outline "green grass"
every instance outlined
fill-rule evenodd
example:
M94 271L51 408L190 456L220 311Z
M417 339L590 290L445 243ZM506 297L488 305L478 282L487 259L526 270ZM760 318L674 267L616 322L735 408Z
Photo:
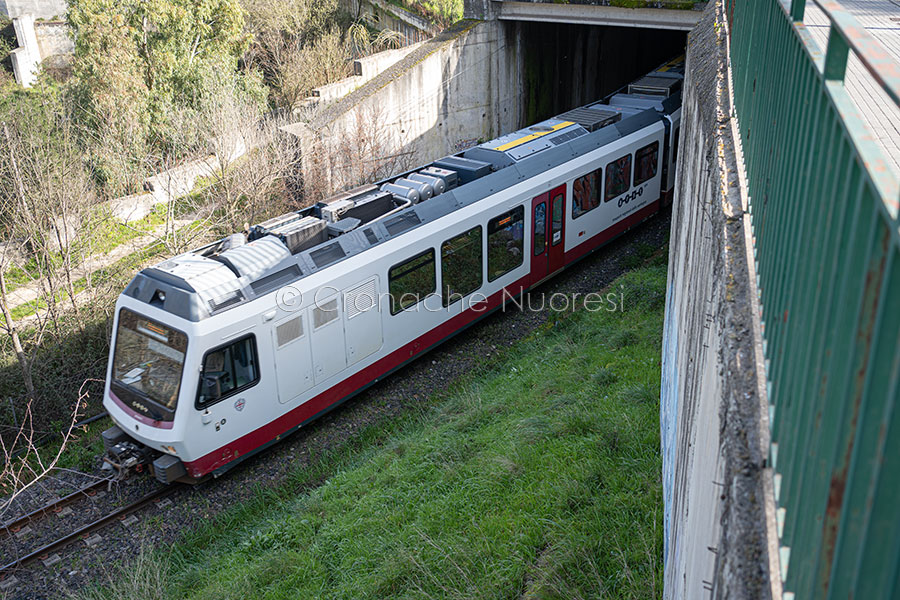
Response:
M628 269L633 269L638 267L647 261L652 256L656 253L656 248L646 243L637 243L634 247L633 253L625 255L622 261L623 266Z
M152 597L205 599L250 598L656 598L661 596L661 499L658 409L661 337L666 271L662 259L617 280L613 289L624 294L624 311L567 313L513 346L492 365L427 402L415 414L370 425L344 446L322 454L275 489L259 489L252 500L229 509L163 552L123 567L122 582L88 592L86 598L146 598L142 581L166 580L167 586ZM146 577L134 572L135 568L147 569Z
M60 457L57 467L87 472L91 472L98 464L98 457L102 455L104 450L101 434L113 424L109 418L105 417L73 430L65 450ZM41 449L42 454L48 451L53 455L58 447L59 443L49 445L47 450ZM61 430L66 428L61 426Z
M97 269L90 274L93 287L109 284L118 279L118 285L123 288L138 270L148 261L166 256L166 247L161 241L155 241L146 247L127 255L110 265ZM47 308L46 299L40 297L13 308L10 312L14 320L19 320ZM86 276L74 280L73 285L76 295L89 287ZM198 228L203 225L202 221L197 220L185 226L180 232L184 233ZM56 293L57 302L68 302L68 296L64 289Z
M93 422L79 427L72 430L64 451L60 455L56 467L63 469L70 469L87 472L91 472L98 464L98 458L103 452L103 445L101 433L111 425L110 418L103 418ZM20 455L13 459L13 464L23 460L30 461L32 471L26 469L23 473L40 472L41 466L48 464L50 460L58 454L63 441L62 433L55 433L47 440L42 442L35 451ZM52 431L65 432L69 427L69 423L54 422L51 427ZM13 452L20 449L13 447Z
M387 0L389 4L393 4L403 9L418 15L433 23L440 23L446 25L452 24L462 18L463 14L463 0Z
M81 232L72 243L72 256L107 254L120 245L150 232L165 222L165 203L159 203L153 207L152 211L143 218L126 225L114 218L109 214L97 209L93 213L87 220L89 232ZM41 277L42 270L36 258L32 257L21 266L12 266L5 272L8 293ZM55 252L49 256L50 268L57 269L62 268L63 260L61 253Z

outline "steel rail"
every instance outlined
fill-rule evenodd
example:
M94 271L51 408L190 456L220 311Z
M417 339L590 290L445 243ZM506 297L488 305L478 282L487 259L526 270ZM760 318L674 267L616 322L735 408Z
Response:
M11 562L0 567L0 578L4 578L17 569L25 566L53 552L61 549L94 531L99 530L117 519L122 518L140 509L155 500L163 498L177 491L182 486L173 484L168 486L162 487L149 493L135 501L104 516L84 526L69 534L62 536L54 541L44 545L26 555L17 558Z
M50 513L55 513L63 507L76 501L85 496L92 496L96 491L112 482L113 478L110 477L101 479L81 488L80 489L50 503L10 522L3 524L0 530L0 538L9 536L15 533L28 523Z

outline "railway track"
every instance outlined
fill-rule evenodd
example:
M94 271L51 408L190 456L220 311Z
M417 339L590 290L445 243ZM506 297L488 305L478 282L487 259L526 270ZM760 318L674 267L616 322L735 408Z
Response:
M92 483L68 495L47 504L25 515L3 525L3 527L0 531L0 538L7 537L13 535L29 523L37 520L42 517L60 512L62 508L86 497L94 496L96 492L109 485L114 480L111 478L103 478Z
M104 527L146 506L171 494L180 489L181 485L169 485L157 489L80 527L72 532L58 537L0 567L0 580L4 579L20 568L36 561L44 559L54 553ZM57 513L63 507L95 494L103 487L108 485L113 479L109 478L99 480L72 493L25 515L5 525L0 532L0 536L9 536L28 523L39 519L44 516Z

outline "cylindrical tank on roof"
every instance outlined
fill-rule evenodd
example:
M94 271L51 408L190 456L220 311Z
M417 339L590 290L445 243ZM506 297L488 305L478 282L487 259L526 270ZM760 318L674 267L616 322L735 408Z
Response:
M408 200L414 203L418 203L420 198L419 191L411 187L386 183L381 186L381 190L389 192L402 200Z
M400 185L416 189L420 195L420 201L424 201L429 199L434 196L434 189L430 184L423 182L405 178L401 178L394 181L394 185Z
M443 179L419 173L413 173L408 176L408 179L429 184L432 187L434 196L440 195L446 191L446 184Z

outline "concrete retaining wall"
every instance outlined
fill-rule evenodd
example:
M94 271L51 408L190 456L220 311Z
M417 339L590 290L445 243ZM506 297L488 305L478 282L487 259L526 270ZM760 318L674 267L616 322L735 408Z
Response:
M59 21L38 21L34 25L41 60L45 62L48 58L57 57L70 57L74 52L74 43L69 26L65 22Z
M35 33L35 17L31 14L24 14L14 18L13 23L17 41L19 46L10 52L10 57L16 81L24 87L30 87L36 80L40 62L40 54L38 42Z
M17 82L24 87L30 87L35 82L38 72L42 69L64 69L70 66L74 49L74 43L70 35L70 29L64 21L36 21L35 16L29 13L14 17L13 21L18 47L10 53L13 69Z
M495 22L461 22L437 37L423 43L402 60L365 85L320 112L308 122L291 125L286 130L301 137L304 150L304 174L310 173L311 149L320 144L328 146L321 152L331 157L346 153L348 145L373 143L362 134L378 128L376 155L404 155L408 164L414 166L473 145L515 128L520 123L519 60L513 47L507 47L502 24ZM315 178L318 184L324 178L328 183L322 187L340 189L354 183L337 160L322 160L320 154Z
M390 49L354 60L354 75L320 87L313 90L311 97L306 98L300 102L300 108L323 106L341 98L369 81L404 58L418 47L418 43L397 49Z
M770 599L774 591L769 578L773 516L771 474L765 465L766 431L765 388L760 379L759 315L753 276L747 258L749 222L741 179L743 168L730 121L726 42L720 6L711 4L689 38L681 142L672 221L663 356L661 416L665 513L665 599L719 598Z

